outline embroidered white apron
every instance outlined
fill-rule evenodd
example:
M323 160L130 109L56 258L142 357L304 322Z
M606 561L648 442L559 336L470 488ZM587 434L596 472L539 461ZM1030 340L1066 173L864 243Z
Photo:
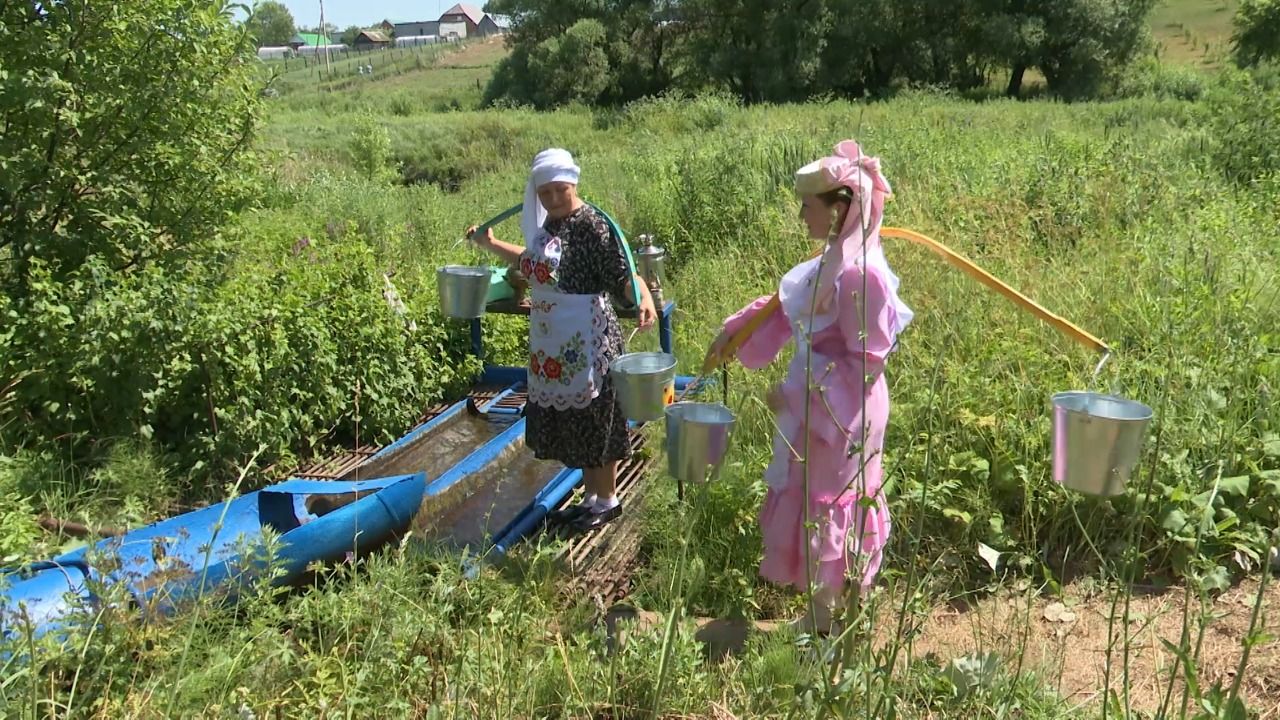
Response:
M529 402L559 410L586 408L598 395L606 370L599 347L607 324L604 294L575 294L564 292L559 286L559 267L563 249L561 240L543 231L521 257L521 271L530 281L531 310L530 314L528 392Z

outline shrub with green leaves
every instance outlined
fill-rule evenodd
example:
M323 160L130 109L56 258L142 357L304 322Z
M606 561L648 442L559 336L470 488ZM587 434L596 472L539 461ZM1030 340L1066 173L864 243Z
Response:
M1219 85L1209 97L1208 108L1212 118L1213 138L1213 156L1217 165L1230 180L1245 185L1261 182L1270 176L1280 175L1280 145L1274 141L1280 134L1280 75L1275 70L1280 63L1259 66L1251 71L1231 70L1224 71Z
M153 264L175 269L210 245L222 223L249 198L254 160L248 149L256 126L257 82L245 55L253 49L244 29L230 22L229 6L197 0L142 0L121 4L71 0L55 3L21 1L0 5L4 42L0 49L0 109L7 121L0 145L0 247L11 259L0 268L0 289L19 302L28 297L39 273L58 283L87 280L86 275L124 276Z
M1253 66L1267 60L1280 60L1280 0L1241 0L1238 7L1233 21L1234 27L1232 38L1235 62L1242 67Z

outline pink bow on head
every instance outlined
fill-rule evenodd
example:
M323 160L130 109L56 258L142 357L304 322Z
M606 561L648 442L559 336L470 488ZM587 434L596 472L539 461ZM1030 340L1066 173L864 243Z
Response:
M828 159L835 180L843 185L847 183L852 189L857 189L863 185L858 175L864 173L870 181L873 190L888 195L893 192L882 174L879 158L863 154L857 142L849 139L836 144L834 155Z

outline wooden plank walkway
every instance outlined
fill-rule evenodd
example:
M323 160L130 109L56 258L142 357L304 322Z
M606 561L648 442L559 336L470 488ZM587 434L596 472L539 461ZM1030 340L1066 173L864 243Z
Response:
M619 467L618 495L627 509L620 518L595 531L575 536L564 542L557 556L571 578L566 591L586 595L608 605L626 596L632 588L632 580L639 563L639 551L642 538L638 513L647 484L646 479L654 462L645 451L646 437L634 430L631 434L632 458ZM333 481L348 476L382 449L383 445L363 445L355 448L336 451L297 469L290 476ZM517 409L524 405L527 396L522 392L506 395L494 407ZM441 404L429 408L407 434L445 412L451 405ZM502 391L498 388L480 388L469 394L478 405L490 401ZM576 493L565 500L574 500Z

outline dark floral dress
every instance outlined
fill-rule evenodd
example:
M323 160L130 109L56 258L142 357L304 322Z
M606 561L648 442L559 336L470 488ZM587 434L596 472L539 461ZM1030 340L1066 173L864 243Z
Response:
M626 419L618 402L611 378L606 373L599 394L586 408L561 410L529 402L526 407L526 443L538 459L554 460L572 468L592 468L627 459L631 455ZM630 298L632 277L625 255L614 239L603 216L593 208L585 204L565 218L547 221L543 228L550 234L559 237L564 247L558 270L560 289L573 294L610 294L617 298ZM595 334L595 354L605 367L624 351L620 325L611 303L606 303L605 327Z

